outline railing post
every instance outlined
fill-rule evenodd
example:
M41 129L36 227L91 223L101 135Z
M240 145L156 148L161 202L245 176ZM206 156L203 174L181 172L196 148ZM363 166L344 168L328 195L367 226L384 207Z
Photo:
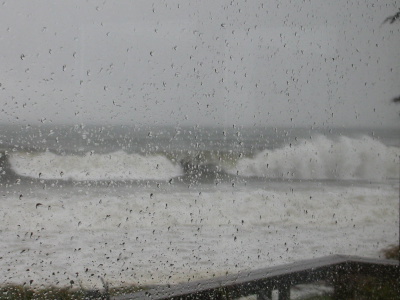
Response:
M284 283L278 287L278 291L279 295L278 296L278 300L290 300L290 284L291 283L288 282Z
M333 286L334 288L333 299L338 300L348 299L352 299L354 295L354 287L351 282L350 276L349 276L343 272L339 271L340 272L336 273L333 279Z
M272 300L272 289L265 289L267 290L262 290L257 293L257 300Z

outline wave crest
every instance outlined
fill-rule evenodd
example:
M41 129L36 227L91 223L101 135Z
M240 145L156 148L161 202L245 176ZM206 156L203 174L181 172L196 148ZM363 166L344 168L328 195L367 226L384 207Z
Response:
M398 159L399 155L399 149L394 147L388 147L376 140L367 136L357 139L342 136L336 140L331 140L322 135L310 140L304 140L295 145L288 145L278 149L262 151L253 158L245 158L240 160L235 167L229 170L230 173L248 177L256 176L259 177L293 179L364 179L377 180L389 178L397 178L399 175Z
M142 180L146 179L155 180L167 180L173 177L180 176L182 172L180 166L175 164L162 155L152 155L128 154L123 151L120 151L108 154L100 154L88 153L84 156L70 155L58 155L50 152L32 153L16 153L11 155L9 159L12 168L17 174L34 178L49 179L82 181L87 180Z

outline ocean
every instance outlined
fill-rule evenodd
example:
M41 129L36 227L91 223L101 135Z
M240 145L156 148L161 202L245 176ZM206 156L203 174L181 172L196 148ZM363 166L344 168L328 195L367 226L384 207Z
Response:
M118 126L3 126L0 130L0 277L2 283L67 286L102 287L102 278L112 286L167 284L190 281L335 254L382 257L382 249L399 241L399 130L292 128L249 128L233 126L229 128Z

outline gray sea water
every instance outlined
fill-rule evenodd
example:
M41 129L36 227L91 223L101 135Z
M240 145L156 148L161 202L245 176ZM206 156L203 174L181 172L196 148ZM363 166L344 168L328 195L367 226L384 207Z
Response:
M94 126L74 126L12 127L2 126L0 132L0 212L1 216L0 239L1 246L0 277L3 283L22 283L68 285L101 286L101 277L113 285L174 283L281 264L298 260L335 254L345 254L379 257L382 249L398 242L399 198L399 150L398 130L255 128L201 128L197 127L175 128L162 127Z

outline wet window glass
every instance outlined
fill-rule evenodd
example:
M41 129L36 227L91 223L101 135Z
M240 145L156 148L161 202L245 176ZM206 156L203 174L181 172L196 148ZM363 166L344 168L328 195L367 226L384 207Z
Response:
M0 11L0 229L0 277L3 285L37 289L64 288L96 292L114 289L120 294L141 287L189 282L338 254L384 259L383 250L399 243L399 75L399 43L398 1L174 1L33 1L2 1Z

